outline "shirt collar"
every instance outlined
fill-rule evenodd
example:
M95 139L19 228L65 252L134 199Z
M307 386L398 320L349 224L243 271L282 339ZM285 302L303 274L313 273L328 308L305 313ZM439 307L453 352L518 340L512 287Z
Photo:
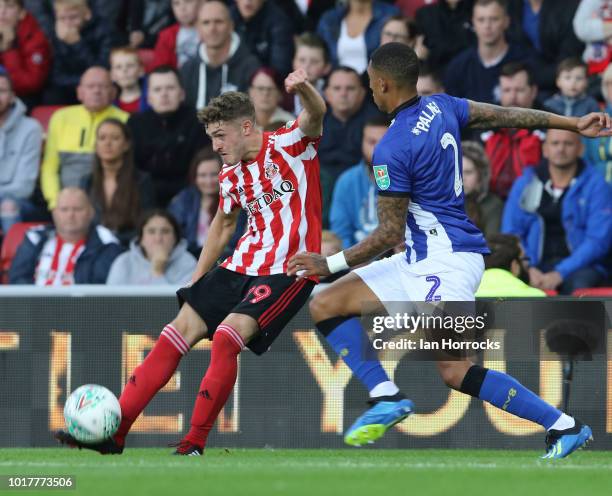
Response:
M416 95L416 96L409 100L403 103L393 110L390 114L391 119L395 119L399 113L407 108L411 107L417 104L420 100L420 96Z

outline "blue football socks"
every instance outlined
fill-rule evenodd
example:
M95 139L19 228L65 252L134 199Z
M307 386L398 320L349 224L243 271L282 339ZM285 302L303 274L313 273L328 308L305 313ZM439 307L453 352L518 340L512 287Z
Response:
M488 402L501 409L517 416L537 423L548 429L561 417L562 412L546 402L515 379L507 374L474 365L468 371L461 386L461 391Z
M317 328L325 337L336 353L340 355L352 372L370 392L379 385L386 382L391 382L376 355L367 335L361 325L358 318L338 318L328 319L317 324Z

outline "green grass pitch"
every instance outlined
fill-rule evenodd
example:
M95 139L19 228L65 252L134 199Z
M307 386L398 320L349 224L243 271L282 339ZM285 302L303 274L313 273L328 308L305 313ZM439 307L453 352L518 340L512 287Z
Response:
M325 450L208 449L203 457L178 457L170 455L171 449L131 449L121 456L101 456L96 453L69 449L33 449L0 449L0 475L71 475L76 477L76 489L69 491L26 491L22 490L0 491L4 494L51 494L179 496L185 495L312 496L387 496L483 495L492 496L572 495L587 496L612 495L612 452L581 451L564 460L549 461L538 459L540 452L523 451L445 450L379 450L371 449Z

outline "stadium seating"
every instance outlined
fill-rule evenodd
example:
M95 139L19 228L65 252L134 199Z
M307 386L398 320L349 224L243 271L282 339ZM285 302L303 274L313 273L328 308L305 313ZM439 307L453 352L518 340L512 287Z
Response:
M61 105L47 105L41 106L34 107L31 113L31 117L35 119L40 123L43 128L44 135L46 135L48 128L49 122L54 112L59 109L64 107Z
M572 294L572 296L579 297L594 297L601 298L612 297L612 287L599 287L595 288L583 288L575 290Z
M12 226L4 238L0 251L0 284L8 284L8 273L13 258L24 237L27 230L34 226L44 224L40 222L19 222Z
M140 59L143 64L145 72L148 73L153 69L154 55L154 49L139 49L138 52Z

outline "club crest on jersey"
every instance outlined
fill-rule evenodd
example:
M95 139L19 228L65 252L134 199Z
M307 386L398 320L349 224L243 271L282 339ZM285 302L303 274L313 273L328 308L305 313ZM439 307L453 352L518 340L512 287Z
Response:
M381 165L377 166L373 166L374 175L376 183L381 190L387 190L390 186L390 179L387 168L387 165Z
M269 162L264 165L264 171L266 179L270 180L271 179L279 173L279 166L273 162Z

